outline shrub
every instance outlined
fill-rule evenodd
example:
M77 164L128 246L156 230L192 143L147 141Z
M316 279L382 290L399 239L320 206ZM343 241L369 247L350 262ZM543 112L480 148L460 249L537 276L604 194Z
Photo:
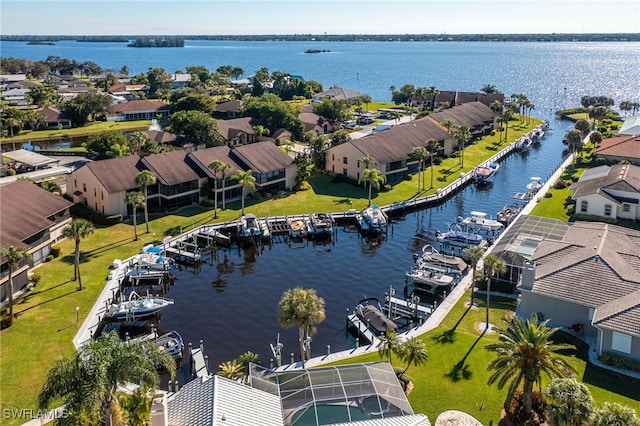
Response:
M201 206L209 208L214 207L215 207L215 200L214 200L206 198L204 199L202 199L200 203L201 205Z
M515 283L504 281L497 281L494 279L492 279L491 287L491 291L500 293L513 294L515 291ZM476 286L479 290L483 291L487 291L487 280L482 279L478 281Z
M404 368L396 366L394 366L393 369L404 391L406 392L407 388L408 385L411 380L409 376L405 373L403 375Z
M440 157L435 157L434 160L434 165L440 165L443 161L444 160Z
M53 246L51 248L50 254L55 258L59 257L61 254L61 247L57 245Z
M41 275L36 273L33 273L28 279L28 283L33 287L37 286L41 280Z
M632 371L640 372L640 362L617 354L610 352L606 352L601 355L599 359L603 364L611 366L615 368Z
M392 188L393 187L389 184L385 184L382 188L383 191L390 191Z
M310 190L311 189L311 185L307 181L303 181L297 185L297 190L302 191Z
M413 179L413 175L409 174L408 174L404 176L404 180L407 181L411 181Z
M16 170L12 168L8 169L7 170L7 174L8 176L12 176L16 175Z
M552 198L553 196L554 195L550 192L546 192L544 196L546 198Z
M554 188L557 189L563 189L567 187L567 185L565 181L561 179L558 179L554 184Z
M51 255L49 255L45 258L45 262L49 262L53 260L55 258Z

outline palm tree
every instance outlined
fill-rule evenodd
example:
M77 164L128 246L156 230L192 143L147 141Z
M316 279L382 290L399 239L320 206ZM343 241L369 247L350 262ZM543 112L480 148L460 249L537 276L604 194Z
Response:
M434 165L433 161L434 157L437 153L440 146L437 139L431 138L426 141L426 148L428 152L430 158L431 168L431 188L435 187L434 186Z
M13 303L14 305L13 296L14 291L13 278L13 271L19 268L20 264L23 260L30 260L32 257L30 253L24 248L20 247L10 246L8 249L4 248L0 248L0 258L6 258L8 265L8 275L9 289L8 293L9 301L9 325L12 325L14 317L13 312Z
M289 328L298 325L300 352L303 370L305 367L305 332L307 333L307 337L315 331L316 325L322 322L325 318L325 302L323 298L319 297L314 289L304 289L300 287L285 291L278 305L279 321L282 327Z
M164 368L174 377L176 368L175 360L166 352L158 351L154 341L140 342L122 341L115 332L111 332L81 346L72 358L58 360L49 371L43 387L38 397L38 407L45 409L55 402L63 401L70 421L77 425L81 418L89 419L91 424L103 422L107 425L114 425L115 415L119 410L116 392L119 386L129 383L157 388L159 381L157 366Z
M583 143L582 135L580 131L576 129L571 129L573 130L568 131L565 137L567 142L570 153L574 155L582 149ZM576 159L574 156L574 163Z
M380 186L386 182L386 177L380 173L379 169L364 169L362 176L358 179L358 183L364 182L368 183L368 206L371 206L372 187L380 188Z
M242 367L242 371L246 380L250 374L249 367L251 363L256 364L260 364L260 359L259 355L250 351L247 351L239 356L235 361L239 363Z
M454 120L450 119L447 118L441 122L441 125L445 127L446 128L448 133L451 133L451 129L456 128L457 126L456 122Z
M375 157L368 155L364 155L366 156L360 157L358 161L366 165L364 166L368 169L370 165L376 165L378 164L376 159L375 158Z
M143 189L144 197L144 210L146 229L146 233L149 233L148 212L148 187L155 184L158 181L154 173L148 170L143 170L136 176L135 181L137 185Z
M242 209L241 214L244 215L244 211L245 203L244 201L245 197L245 188L249 188L252 191L256 189L255 183L256 179L253 175L253 170L249 169L251 170L245 171L239 171L234 174L230 179L236 180L241 186L241 199Z
M509 122L512 118L513 114L511 107L513 106L510 103L509 107L504 109L500 117L502 123L504 123L505 127L505 142L507 141L508 137L508 132Z
M78 280L79 284L79 290L83 290L80 271L79 265L80 263L80 243L83 238L85 238L94 233L95 230L93 224L87 220L79 218L74 219L63 229L62 236L66 238L73 238L75 242L74 271L74 281Z
M225 172L232 167L228 164L219 160L213 160L207 167L212 170L214 177L214 218L217 218L217 212L218 206L217 199L217 193L218 173L222 173L223 184L224 186ZM224 188L223 191L224 194Z
M529 418L532 412L532 396L534 383L540 385L543 372L552 379L556 377L565 377L576 372L567 361L553 354L558 350L575 348L570 344L553 344L551 338L559 329L546 326L549 320L539 323L534 313L529 320L516 317L509 321L505 320L507 326L499 331L499 342L487 345L485 349L497 353L496 358L488 363L488 371L494 370L488 381L489 385L497 382L499 390L509 383L506 403L512 401L515 393L522 385L525 404L524 413Z
M592 416L590 426L640 426L640 420L637 416L633 408L619 403L611 402L605 402L602 406L596 409Z
M398 351L402 343L402 339L396 331L392 330L387 330L385 333L379 336L380 344L378 347L378 353L380 358L387 357L390 364L392 361L392 354Z
M244 375L243 369L243 365L237 360L233 360L231 361L227 361L222 363L218 366L219 370L218 375L232 380L238 379Z
M580 426L586 423L591 416L593 409L593 399L587 386L578 382L573 378L562 378L553 380L544 391L544 395L547 400L548 404L545 411L547 419L555 426Z
M424 364L427 360L428 356L425 343L420 339L416 337L411 337L400 345L398 352L401 360L407 363L407 366L399 376L400 377L405 374L408 369L412 364L417 367Z
M492 277L496 274L501 274L505 273L506 269L506 265L504 260L493 254L490 254L485 257L484 262L484 274L487 280L487 291L486 310L486 314L485 331L489 330L489 311L490 299L491 285Z
M144 196L141 192L137 191L134 191L127 193L126 202L132 206L132 214L134 230L134 241L138 241L137 224L137 208L145 206L145 200Z
M477 264L484 254L484 249L478 246L469 247L464 249L463 251L470 261L472 270L471 295L470 306L473 306L474 302L474 296L475 280Z
M269 129L261 125L257 125L253 127L253 129L256 135L258 135L259 140L263 139L262 138L262 136L269 136L270 132Z
M131 136L129 140L132 146L132 150L136 155L141 156L143 148L146 146L150 139L144 132L140 131L135 131Z
M419 161L420 165L420 171L424 173L424 163L429 156L429 151L424 147L420 146L418 147L414 147L409 155L414 160ZM421 180L419 176L418 181L418 192L420 192L420 188ZM424 181L424 174L422 173L422 181ZM422 182L422 186L424 190L424 182Z
M458 142L460 150L461 163L461 167L464 168L464 148L466 144L471 138L471 134L468 126L462 125L456 128L455 133L455 137Z

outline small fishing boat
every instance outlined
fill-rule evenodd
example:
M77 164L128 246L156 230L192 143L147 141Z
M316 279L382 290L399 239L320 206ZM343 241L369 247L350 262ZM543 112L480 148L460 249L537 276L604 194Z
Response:
M361 300L355 308L355 314L363 323L368 325L369 329L377 336L384 334L389 330L398 331L398 325L390 319L383 313L379 302L377 298L367 298Z
M331 215L327 213L312 213L310 216L310 221L315 233L318 234L333 234L333 219Z
M529 198L533 198L534 195L542 188L543 184L541 181L541 178L537 176L530 177L530 181L527 185L527 193Z
M524 135L520 137L516 143L516 148L520 151L524 153L528 153L531 149L532 141L527 135Z
M117 320L134 320L148 317L154 315L167 306L174 304L173 299L168 299L161 297L141 296L136 292L134 291L129 294L128 300L116 304L112 304L108 309L106 315L107 316Z
M497 213L497 220L505 225L505 226L512 222L518 214L523 209L524 205L515 203L511 203L505 205L502 210Z
M495 162L485 166L480 166L475 169L474 174L474 179L476 184L481 185L485 185L490 183L493 179L495 175L499 168L499 164Z
M145 335L131 339L131 341L144 341L153 340L160 351L167 353L177 360L182 359L184 351L184 343L182 337L177 331L174 330L158 336L156 331Z
M287 220L287 224L289 231L290 236L296 238L301 238L306 236L308 232L308 226L307 222L304 217L288 217Z
M373 205L361 211L358 217L358 221L360 226L363 231L373 230L374 231L381 231L386 227L387 223L387 218L384 212L377 205Z
M142 268L145 268L161 270L168 270L173 266L174 260L166 256L162 247L158 247L151 245L143 247L142 252L134 257L133 263Z
M460 276L465 272L468 266L466 262L460 257L438 252L431 244L427 244L422 248L422 252L414 254L414 258L417 268L429 268L444 271L449 275Z
M544 134L544 130L538 127L531 131L530 135L531 141L532 139L532 144L536 144L534 145L540 144L542 137L543 139Z
M413 285L417 287L423 286L434 287L439 287L448 286L454 283L455 279L453 276L447 274L443 271L436 268L432 268L423 266L421 267L413 268L411 271L406 273L407 283L409 285Z
M468 230L491 231L493 232L501 230L505 226L500 222L493 219L487 218L487 214L484 212L476 211L472 211L470 216L465 218L459 217L459 224L464 228Z
M440 247L448 249L454 247L461 249L469 247L486 247L488 244L487 240L476 232L464 231L458 226L456 225L451 227L448 231L444 232L437 231L437 239L440 244Z
M262 232L260 225L255 215L251 213L246 213L248 214L242 216L238 225L238 234L245 237L260 236Z

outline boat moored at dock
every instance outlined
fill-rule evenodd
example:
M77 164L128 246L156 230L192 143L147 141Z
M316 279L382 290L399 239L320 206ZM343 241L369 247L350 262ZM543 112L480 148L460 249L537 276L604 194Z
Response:
M418 268L429 268L444 271L449 275L460 276L467 270L468 266L466 262L460 257L454 256L449 254L441 253L434 248L431 244L426 244L422 249L422 253L416 253L414 256L415 263Z
M524 207L524 204L514 203L509 203L504 206L497 214L496 219L500 222L504 224L505 226L511 223L516 217Z
M463 249L470 247L477 247L486 248L488 245L488 241L481 235L476 232L464 231L457 225L453 225L448 231L444 232L437 231L437 239L440 251L451 253L461 253Z
M492 182L493 179L500 166L497 162L490 163L492 164L477 167L474 171L474 180L477 185L486 185Z
M172 299L168 299L161 297L141 296L133 290L130 294L127 300L110 306L107 311L106 316L110 317L115 320L124 320L131 321L146 318L154 315L167 306L175 304Z
M327 213L323 213L312 213L309 218L315 234L333 234L333 219L331 215Z
M369 231L380 232L384 231L387 225L387 218L386 214L382 211L380 207L376 205L371 206L366 208L359 213L357 218L361 231Z
M497 220L492 219L487 217L487 213L478 211L471 211L470 216L465 218L459 217L459 225L467 230L471 230L486 231L495 232L500 230L504 228L503 224Z

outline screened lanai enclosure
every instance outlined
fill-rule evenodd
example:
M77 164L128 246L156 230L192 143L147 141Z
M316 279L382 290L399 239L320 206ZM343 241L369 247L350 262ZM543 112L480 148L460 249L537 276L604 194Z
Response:
M251 386L280 396L282 405L284 426L313 426L352 422L360 420L379 419L408 415L412 415L413 411L391 365L386 362L373 362L285 372L267 369L256 365L250 365Z

